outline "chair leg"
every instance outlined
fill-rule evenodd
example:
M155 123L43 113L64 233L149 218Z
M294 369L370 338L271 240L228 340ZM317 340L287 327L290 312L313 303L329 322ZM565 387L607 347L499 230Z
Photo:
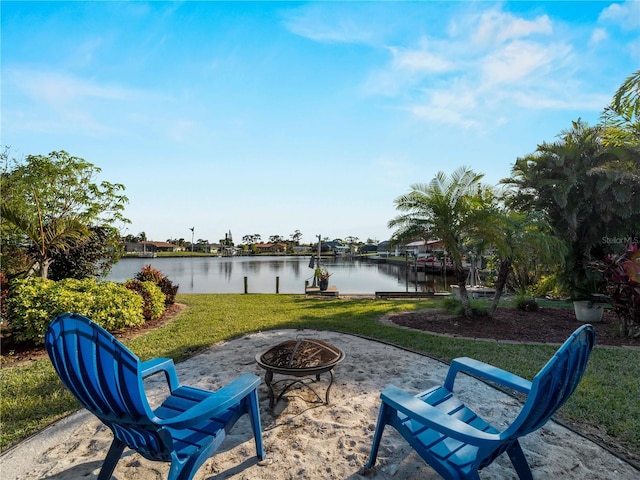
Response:
M262 438L262 431L260 417L257 389L255 389L249 394L248 403L248 412L254 436L257 457L261 460L265 459L266 455L263 445Z
M517 439L514 444L507 449L507 453L518 475L521 480L533 480L533 476L523 451Z
M126 444L115 437L111 445L99 474L98 480L110 480L113 472L126 446Z
M371 468L375 465L380 444L382 436L386 423L388 412L389 407L383 402L381 405L378 419L376 429L374 434L370 456L365 468Z

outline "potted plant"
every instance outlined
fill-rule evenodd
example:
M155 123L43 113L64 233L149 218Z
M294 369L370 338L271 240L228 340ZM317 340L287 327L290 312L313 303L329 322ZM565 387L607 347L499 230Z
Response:
M592 268L590 260L581 258L575 258L566 264L563 271L557 276L558 284L560 290L569 294L569 298L573 301L574 310L577 320L588 323L592 323L601 321L606 303L595 299L601 298L604 291L604 283L601 274Z
M604 288L602 284L602 279L594 277L594 272L586 272L583 282L575 285L576 288L572 291L574 310L577 320L587 323L601 322L602 318L607 303L602 301Z
M623 335L633 337L640 337L640 248L636 242L628 245L619 253L606 255L602 260L593 262L592 267L601 273L606 283L606 293L614 311L622 323Z
M329 278L331 275L325 267L318 267L315 271L315 276L321 291L327 290L328 286Z

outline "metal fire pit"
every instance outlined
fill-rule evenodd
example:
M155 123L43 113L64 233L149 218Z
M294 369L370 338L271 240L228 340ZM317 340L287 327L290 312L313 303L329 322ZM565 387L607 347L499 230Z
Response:
M285 341L256 356L256 361L259 366L266 370L265 380L268 390L271 409L293 385L300 383L310 387L301 380L296 380L287 384L279 394L276 399L273 386L278 382L273 382L273 374L298 377L306 377L315 376L315 381L319 381L322 373L329 372L331 380L325 394L325 403L329 405L329 393L334 381L333 368L344 359L344 353L338 348L320 340L306 338L302 339ZM315 391L311 389L319 397Z

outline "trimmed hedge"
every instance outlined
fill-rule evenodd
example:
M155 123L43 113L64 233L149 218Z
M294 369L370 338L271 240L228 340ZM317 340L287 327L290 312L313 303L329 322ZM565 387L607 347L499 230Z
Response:
M16 341L31 341L42 344L47 326L54 317L62 313L71 312L86 316L110 331L116 331L124 328L137 326L144 323L142 296L120 284L112 282L98 282L92 279L82 280L69 279L54 281L37 277L26 278L10 282L10 295L7 302L9 325Z

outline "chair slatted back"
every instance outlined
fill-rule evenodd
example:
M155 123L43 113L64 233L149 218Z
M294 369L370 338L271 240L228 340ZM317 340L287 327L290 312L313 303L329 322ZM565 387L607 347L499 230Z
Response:
M543 426L558 409L567 401L578 385L585 371L590 354L595 342L595 329L590 325L584 325L575 331L564 343L555 354L533 379L531 391L521 412L512 425L504 432L507 437L519 437L532 432Z
M170 453L171 440L151 419L153 414L148 404L139 372L140 359L108 332L87 318L76 314L61 314L52 321L46 333L45 342L47 351L55 369L63 382L85 408L94 414L113 430L115 436L148 458L155 459L165 459Z

